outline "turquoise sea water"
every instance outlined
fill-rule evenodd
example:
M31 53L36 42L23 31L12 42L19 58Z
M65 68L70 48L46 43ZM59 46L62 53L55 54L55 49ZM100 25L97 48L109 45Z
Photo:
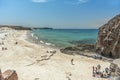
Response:
M41 29L41 30L39 29L37 30L33 30L32 32L34 35L35 36L39 39L37 40L43 41L45 43L51 43L55 45L56 46L60 47L64 47L71 46L79 44L87 43L91 44L95 44L97 39L98 31L97 29Z

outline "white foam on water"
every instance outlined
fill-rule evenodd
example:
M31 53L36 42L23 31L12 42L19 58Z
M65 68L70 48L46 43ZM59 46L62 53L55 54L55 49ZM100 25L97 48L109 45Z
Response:
M55 44L49 43L45 43L45 45L50 46L55 46Z
M45 43L42 41L40 41L40 43Z
M47 45L51 45L51 43L44 43Z
M36 37L34 38L38 40L38 37Z
M32 38L34 35L32 32L31 34Z

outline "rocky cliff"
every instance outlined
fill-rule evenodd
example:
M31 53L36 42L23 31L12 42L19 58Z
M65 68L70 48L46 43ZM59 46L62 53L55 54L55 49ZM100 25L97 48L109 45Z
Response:
M107 57L115 58L119 58L120 56L120 14L116 16L109 21L108 22L108 23L99 28L98 38L96 46L96 51L100 54Z

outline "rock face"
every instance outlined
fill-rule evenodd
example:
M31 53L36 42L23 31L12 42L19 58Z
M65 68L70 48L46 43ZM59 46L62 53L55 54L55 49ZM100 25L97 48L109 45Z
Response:
M80 44L80 45L68 47L61 49L60 50L61 52L66 54L73 55L74 53L79 55L80 54L82 53L80 52L95 52L95 45L91 44Z
M108 23L99 28L98 38L96 46L96 51L100 54L107 57L115 58L119 58L120 56L120 15L118 15L109 21L108 22Z
M113 76L119 76L120 78L120 59L116 59L111 63L110 68L113 73Z
M18 77L16 71L12 70L8 70L3 73L2 74L0 69L0 80L18 80Z

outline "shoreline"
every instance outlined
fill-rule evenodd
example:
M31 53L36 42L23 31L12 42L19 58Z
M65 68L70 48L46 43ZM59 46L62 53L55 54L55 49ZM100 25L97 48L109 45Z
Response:
M73 29L73 31L69 29L55 29L53 30L33 30L32 32L32 36L36 36L34 38L41 42L42 43L44 43L48 45L52 45L59 48L59 49L62 48L68 47L71 46L75 46L79 44L95 44L97 34L97 30L94 30L93 33L90 33L95 37L90 37L92 36L88 33L93 31L90 29L86 30L88 29L83 30L84 32L82 33L82 29L78 29L77 31L77 29ZM84 35L88 35L86 37L82 36ZM94 36L93 34L94 32ZM87 32L88 31L90 32ZM79 34L76 34L77 33ZM81 37L78 37L79 36Z
M100 78L96 78L92 77L92 66L97 66L98 64L102 65L102 71L106 66L107 68L110 64L109 62L101 61L102 60L97 60L90 58L78 55L69 55L61 53L58 49L54 49L57 51L55 54L45 52L55 48L39 45L30 42L26 40L27 36L27 34L26 36L27 31L19 30L21 31L12 30L12 32L11 29L7 32L9 33L7 36L4 41L4 45L1 45L1 47L6 47L7 49L8 50L1 51L0 58L0 65L2 72L6 70L7 69L13 69L17 72L19 80L36 80L34 79L43 80L69 80L67 79L68 77L72 80L80 80L78 79L87 80L104 80ZM76 65L71 65L71 59L74 59L73 63ZM73 76L69 76L70 73ZM19 44L14 44L17 42ZM108 79L103 79L106 80ZM41 61L42 60L44 61Z
M26 34L27 37L26 40L32 43L37 45L41 45L47 47L57 49L57 50L61 49L61 47L55 46L56 45L51 43L45 42L37 38L37 36L33 36L35 35L31 32L29 30Z

